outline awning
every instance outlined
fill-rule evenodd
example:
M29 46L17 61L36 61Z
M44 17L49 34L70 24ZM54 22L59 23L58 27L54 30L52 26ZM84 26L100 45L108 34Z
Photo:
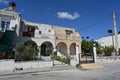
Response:
M3 43L7 44L12 45L13 39L14 41L15 31L7 30L6 30L1 39L1 41L0 43L4 44Z
M6 30L2 37L0 41L0 52L4 52L10 50L11 49L13 44L12 44L14 39L15 33L16 35L15 31Z

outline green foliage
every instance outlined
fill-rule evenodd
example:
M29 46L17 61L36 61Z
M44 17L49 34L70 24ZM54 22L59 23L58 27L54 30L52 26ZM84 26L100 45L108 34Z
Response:
M58 61L62 62L66 64L70 64L70 60L69 57L65 58L60 58L62 57L57 56L57 52L58 51L54 52L54 59Z
M115 51L114 47L110 46L106 46L103 48L104 54L104 56L111 56L112 52Z
M96 44L97 54L102 54L104 56L111 56L112 52L116 52L115 51L114 47L110 46L106 46L104 47L100 46L100 44L99 43L95 41L90 41L84 40L83 39L82 44L81 48L82 46L82 51L86 53L92 53L93 51L93 44L95 43Z
M83 40L81 44L82 50L83 52L88 53L92 53L93 51L93 44L96 44L97 50L97 52L100 52L100 44L99 46L98 42L94 41L91 41Z
M38 51L39 51L37 48L37 46L28 44L29 45L25 45L21 44L17 47L17 52L16 59L19 60L27 61L32 60L36 60L38 55Z
M62 58L58 56L55 56L54 59L61 62L68 64L70 64L70 59L68 58Z
M14 59L14 52L13 51L9 51L7 52L1 52L0 55L0 59Z

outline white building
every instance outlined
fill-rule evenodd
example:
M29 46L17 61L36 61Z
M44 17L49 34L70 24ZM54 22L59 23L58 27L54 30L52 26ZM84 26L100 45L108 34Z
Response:
M114 45L115 47L115 36L111 37L113 36L105 36L107 37L103 37L98 40L98 43L102 46L113 46ZM120 34L116 35L118 36L118 42L119 44L118 43L120 49Z

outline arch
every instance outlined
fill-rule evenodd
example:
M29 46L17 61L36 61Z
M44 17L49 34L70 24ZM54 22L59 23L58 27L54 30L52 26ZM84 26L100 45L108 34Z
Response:
M70 55L76 55L76 43L72 43L70 46Z
M45 41L47 42L43 42L41 45L41 55L44 56L49 56L53 51L53 44L51 42Z
M56 49L62 54L67 55L67 45L63 42L61 42L57 44Z
M37 44L33 41L30 40L23 43L26 45L31 45L35 47L37 47Z

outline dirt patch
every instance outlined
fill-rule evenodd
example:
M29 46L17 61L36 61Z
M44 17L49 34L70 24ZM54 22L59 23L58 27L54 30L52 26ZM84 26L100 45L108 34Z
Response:
M82 64L81 63L80 68L88 70L98 69L104 67L100 64L91 63L89 64Z

